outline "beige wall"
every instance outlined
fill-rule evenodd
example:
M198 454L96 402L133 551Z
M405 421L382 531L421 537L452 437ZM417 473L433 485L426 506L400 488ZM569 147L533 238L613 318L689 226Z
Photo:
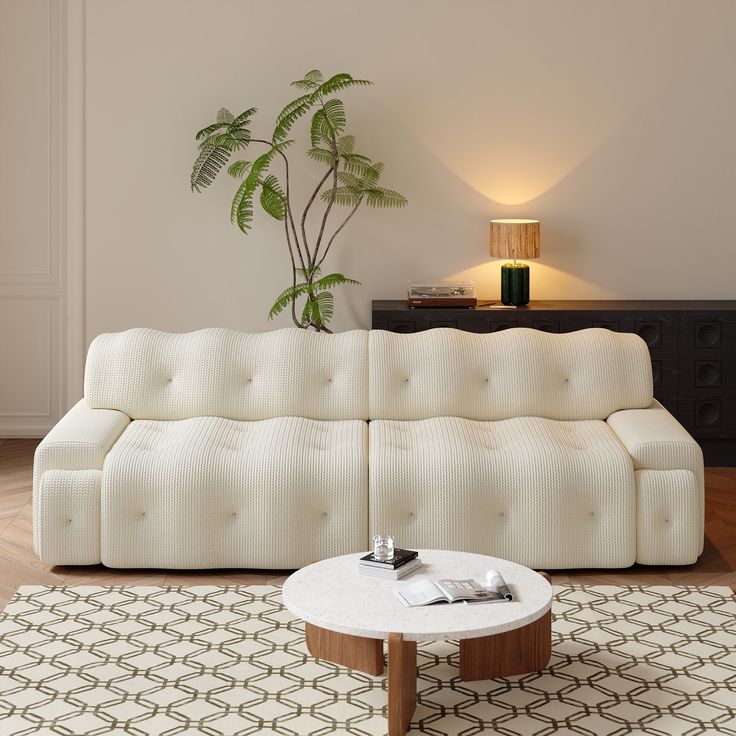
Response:
M259 331L288 322L267 323L264 312L288 280L288 263L279 225L262 215L246 239L227 221L233 184L223 179L202 196L190 193L188 179L195 148L193 134L222 104L236 112L253 105L261 109L254 130L265 133L290 93L288 82L314 66L373 79L375 87L345 93L350 128L367 154L386 161L386 184L406 193L411 206L403 211L361 211L333 254L332 267L364 282L339 297L335 329L370 326L370 298L402 297L409 278L474 278L483 298L498 296L499 263L488 261L487 227L492 216L528 216L542 219L542 258L531 266L534 298L726 298L734 296L736 265L732 214L736 200L736 4L731 0L503 0L375 0L371 2L240 0L88 0L86 14L86 336L141 324L180 331L217 324ZM314 179L318 169L308 164L296 166L298 176Z

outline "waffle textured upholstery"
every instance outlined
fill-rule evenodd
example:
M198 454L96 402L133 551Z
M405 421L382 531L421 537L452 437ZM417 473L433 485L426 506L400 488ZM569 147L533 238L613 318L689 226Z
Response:
M335 335L288 329L258 335L213 328L179 335L142 328L98 337L88 351L84 396L38 446L34 468L34 545L45 564L103 564L113 567L291 569L325 557L367 549L372 533L392 532L403 546L461 549L504 557L538 568L621 567L633 564L690 564L703 549L703 461L699 446L652 396L652 374L646 345L638 337L595 328L558 336L521 328L481 336L444 328L410 335L358 330Z
M363 542L367 527L367 498L368 454L366 422L357 420L322 421L298 417L277 417L256 422L246 422L214 417L199 417L176 421L135 420L109 454L104 471L101 534L104 564L114 567L200 568L229 567L287 569L339 554Z
M453 417L438 417L415 421L378 420L370 422L370 517L376 529L392 529L399 540L410 538L414 547L454 549L460 539L467 551L508 558L534 568L629 567L636 559L636 496L630 456L601 420L559 421L535 417L519 417L490 423Z

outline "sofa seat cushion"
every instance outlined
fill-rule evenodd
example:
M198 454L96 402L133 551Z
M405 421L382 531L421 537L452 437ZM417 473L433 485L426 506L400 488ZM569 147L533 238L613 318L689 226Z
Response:
M108 455L103 470L101 497L101 561L109 567L207 568L228 567L291 569L325 557L362 550L367 536L367 424L361 420L321 421L295 417L283 417L251 422L212 417L198 417L177 421L132 421Z
M489 423L448 416L415 421L374 421L370 423L370 500L369 519L371 531L393 533L401 546L463 550L499 556L536 568L625 567L634 563L636 552L636 492L632 460L608 426L601 420L559 421L525 416Z

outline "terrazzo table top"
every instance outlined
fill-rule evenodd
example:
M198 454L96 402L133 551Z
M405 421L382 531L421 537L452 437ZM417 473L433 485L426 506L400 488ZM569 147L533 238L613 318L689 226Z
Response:
M419 555L424 564L421 568L400 581L388 580L361 575L358 569L358 559L366 553L358 553L328 559L309 565L292 574L285 582L282 589L284 603L289 610L306 622L336 632L369 638L386 639L390 633L402 633L405 639L419 641L475 638L501 633L532 623L548 611L552 603L552 588L545 578L532 570L516 563L483 555L450 551L420 550ZM471 578L483 583L490 568L498 569L514 595L513 602L469 605L459 603L407 608L396 599L390 590L425 575L434 580Z

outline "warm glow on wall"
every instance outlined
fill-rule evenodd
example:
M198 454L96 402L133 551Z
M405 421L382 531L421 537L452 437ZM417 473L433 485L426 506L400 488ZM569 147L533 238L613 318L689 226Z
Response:
M457 133L458 123L454 118L456 112L451 105L440 114L416 120L406 118L405 123L408 132L415 135L424 148L469 186L494 203L511 206L532 202L556 186L592 156L620 129L629 114L623 110L607 109L606 114L594 115L579 100L573 105L561 106L541 117L532 113L533 108L520 105L517 110L505 109L503 116L496 115L492 108L487 108L483 114L462 120L462 134Z
M602 141L590 141L588 145L564 146L550 142L551 150L544 150L531 143L531 151L526 145L517 147L507 141L503 149L491 144L482 152L472 149L467 152L456 149L454 145L438 146L433 150L443 163L470 186L493 202L509 206L525 204L538 198L561 182L595 151Z

